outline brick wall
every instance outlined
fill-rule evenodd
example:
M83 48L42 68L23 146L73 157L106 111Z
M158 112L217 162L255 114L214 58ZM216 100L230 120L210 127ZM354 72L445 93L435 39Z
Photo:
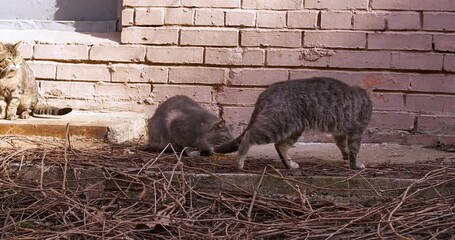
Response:
M367 141L432 144L438 142L455 143L455 0L445 0L257 0L123 0L121 43L116 45L34 45L32 51L34 68L40 80L42 92L55 103L68 101L82 108L104 108L143 111L176 94L186 94L218 111L221 116L241 129L249 119L256 97L268 85L276 81L317 76L334 77L348 83L374 89L374 117L366 137ZM325 137L309 137L308 140L321 140Z

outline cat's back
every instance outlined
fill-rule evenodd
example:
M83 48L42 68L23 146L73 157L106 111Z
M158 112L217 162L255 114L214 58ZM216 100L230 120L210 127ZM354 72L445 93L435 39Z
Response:
M279 104L290 104L297 107L301 104L310 105L317 104L321 107L325 107L325 104L339 104L343 102L349 102L358 100L367 101L369 100L368 94L365 90L358 87L353 87L341 81L331 78L324 78L320 77L318 78L314 78L293 80L277 82L269 86L259 97L257 103L265 102Z
M270 85L258 98L250 124L257 123L265 126L267 124L281 128L291 129L297 126L307 126L304 128L317 128L323 131L333 131L357 127L364 127L369 121L371 117L372 107L371 101L366 91L358 87L352 87L345 83L336 79L319 77L321 78L314 78L284 81Z
M152 118L152 122L166 120L167 123L176 119L181 119L189 121L215 121L218 119L217 116L212 113L208 110L203 107L197 102L191 98L187 96L183 95L177 95L170 98L164 102L159 105L155 113Z

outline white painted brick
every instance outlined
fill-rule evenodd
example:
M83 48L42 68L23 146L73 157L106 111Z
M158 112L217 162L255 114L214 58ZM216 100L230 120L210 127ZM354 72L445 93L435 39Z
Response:
M190 63L203 63L204 48L200 47L147 47L147 60L154 63L185 63L183 64Z
M303 7L303 0L243 0L242 4L242 8L247 9L266 9L275 10L294 9L302 9Z
M223 26L224 24L224 11L217 9L196 9L195 16L195 25L210 26Z
M410 86L410 90L424 92L430 92L451 93L455 93L455 81L453 81L452 75L434 74L420 74L416 75L410 75L411 80L409 86ZM446 60L448 55L446 55L445 60Z
M57 64L57 79L62 80L68 80L89 81L110 81L110 73L109 69L107 65L95 64Z
M404 106L403 101L404 95L401 93L382 93L378 92L380 93L374 93L370 95L370 97L373 103L373 109L376 110L389 110L399 111L403 110Z
M455 55L453 54L446 54L444 58L444 70L451 72L455 72Z
M377 90L383 90L406 91L411 90L410 86L410 82L411 76L409 73L403 73L381 72L352 72L351 75L351 81L357 85L361 86L366 89L371 88Z
M328 77L337 79L346 83L350 84L351 74L350 72L345 72L329 70L323 71L325 70L291 70L290 74L290 78L291 80L317 77Z
M181 45L206 46L238 46L238 30L232 29L208 29L203 28L199 29L181 29Z
M189 97L198 102L203 103L212 103L212 96L213 88L210 86L203 86L173 85L167 84L165 85L153 85L152 96L153 96L153 100L159 102L163 102L169 98L176 95L184 95Z
M257 27L264 28L285 28L286 26L286 12L282 11L261 11L257 12Z
M370 68L379 69L389 69L391 64L391 53L386 51L382 52L383 51L337 51L334 55L330 57L329 62L329 67L343 68L366 69Z
M455 35L453 34L438 34L433 36L433 41L435 46L435 50L455 52Z
M151 25L155 26L160 25L164 25L164 10L162 9L141 8L140 8L136 9L135 21L135 25Z
M216 98L217 98L218 103L225 104L230 104L244 106L250 106L254 105L260 93L262 93L264 89L258 88L239 88L225 87L220 90L217 94Z
M224 84L226 77L226 70L219 68L212 68L190 67L175 67L169 69L169 83L190 84Z
M88 59L88 47L84 45L44 45L40 44L35 46L34 57L36 59L55 59L76 60L83 60Z
M455 21L455 13L448 13L428 12L424 12L423 19L423 29L426 30L450 31L455 31L455 24L453 24Z
M132 26L134 23L134 12L135 10L131 8L127 8L122 10L121 20L122 26Z
M321 28L326 29L351 29L352 27L352 12L322 12L321 15Z
M366 44L366 34L361 32L336 31L306 31L304 34L304 47L318 47L341 48L354 48L361 49L365 48Z
M254 109L253 107L236 107L224 106L223 108L223 112L222 117L226 122L233 125L233 134L236 135L240 135L240 134L246 127L246 126L250 120L252 113Z
M255 26L256 16L255 12L254 11L240 10L233 10L229 11L226 11L226 26L236 26L251 27Z
M32 49L35 47L31 44L26 43L22 43L20 47L19 51L22 57L22 58L27 59L31 59L33 55L34 50Z
M407 33L371 33L368 37L368 49L382 49L405 50L432 50L432 34Z
M385 22L386 17L385 13L371 12L358 12L354 14L353 29L358 30L381 30L385 29Z
M388 28L392 30L416 30L420 29L421 25L420 24L420 14L417 12L394 12L388 14Z
M412 0L411 5L411 9L413 10L434 11L455 11L455 1L451 0L435 0L431 1L423 0Z
M178 44L178 29L172 28L151 28L133 27L129 27L123 29L121 33L121 42L124 43L152 44Z
M95 94L95 83L64 82L46 81L42 81L38 84L40 85L39 92L46 98L53 98L58 97L62 98L85 99L93 99Z
M95 98L106 98L110 100L110 101L115 100L113 101L120 100L127 100L139 102L142 101L151 96L151 84L128 84L128 85L120 83L95 83Z
M288 70L282 69L233 69L230 74L230 82L232 86L267 86L271 84L279 81L288 80L288 74L289 76Z
M266 65L269 66L312 66L323 67L328 66L328 57L322 57L318 59L312 60L311 61L307 60L303 57L304 53L304 49L271 49L267 51L267 60Z
M158 6L165 7L176 7L180 6L181 2L181 0L152 0L154 1L148 0L123 0L123 4L124 6L141 7L160 7Z
M165 14L164 23L168 25L191 25L193 24L194 14L194 10L186 8L168 8L170 9L165 9Z
M259 66L264 64L264 60L265 54L264 50L260 49L250 49L228 48L207 48L205 54L205 64L224 65L244 65Z
M27 63L31 68L33 71L35 77L39 79L55 79L56 75L56 68L57 64L54 62L34 61L27 61Z
M142 62L145 60L145 56L146 46L139 46L117 45L113 45L111 46L107 45L105 46L95 46L91 47L90 52L90 60L107 61L130 62Z
M313 29L317 27L317 23L318 13L317 11L290 11L288 13L287 26L290 28L308 28Z
M198 7L217 8L239 8L240 6L240 0L183 0L183 6L188 7Z
M255 49L247 48L249 49L244 49L243 54L243 60L242 65L247 66L263 66L265 63L265 50L263 49Z
M341 1L333 0L305 0L304 4L306 9L323 9L338 10L359 9L367 9L368 7L368 1L370 0L345 0Z
M442 70L443 66L443 61L444 57L443 54L425 53L398 52L392 54L392 66L391 64L392 69L403 69L424 70Z
M302 42L301 39L301 35L302 35L300 31L293 31L271 30L241 30L241 46L265 46L288 47L300 47Z
M116 64L112 66L112 82L122 82L129 83L127 82L138 83L167 83L168 69L164 67L157 67L145 65L127 64Z
M372 0L371 7L372 5L372 9L391 10L410 10L411 8L411 2L415 0Z

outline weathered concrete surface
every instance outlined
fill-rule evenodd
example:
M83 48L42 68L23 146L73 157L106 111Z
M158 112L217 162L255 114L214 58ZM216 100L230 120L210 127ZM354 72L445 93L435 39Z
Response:
M266 174L262 178L261 174L237 173L219 173L205 174L185 173L185 181L192 186L195 190L214 193L221 192L240 195L251 194L256 191L260 195L270 197L295 197L304 196L313 201L331 201L370 204L380 201L386 201L399 196L407 188L417 181L417 179L406 179L384 178L379 177L367 178L360 176L345 177L327 176L280 176L276 174ZM102 168L95 168L91 167L79 168L69 168L66 176L68 189L78 189L96 186L95 191L103 191L107 192L122 187L128 187L133 195L143 190L143 184L136 183L122 182L121 177L108 179ZM61 188L64 174L60 166L46 166L46 170L42 172L40 166L36 165L22 165L19 170L19 165L10 165L11 176L17 181L36 186L42 181L43 187L56 188ZM422 190L419 194L419 198L433 197L438 194L447 195L455 194L455 180L434 180L426 183L438 183L435 187ZM163 172L143 172L151 179L159 179L163 178L176 183L181 181L181 173ZM139 170L130 169L132 173ZM412 192L420 187L416 186Z
M363 163L368 167L369 164L386 163L413 163L421 161L435 160L436 159L440 160L455 161L455 152L450 152L442 151L417 145L403 145L388 143L379 144L363 143L358 156L358 160ZM295 146L289 150L290 157L297 162L310 159L314 161L341 161L341 154L335 143L299 143L301 142L295 144ZM261 159L274 159L280 161L273 144L269 144L267 145L252 146L249 151L247 161L255 161Z
M112 143L123 143L142 138L146 132L146 117L144 114L129 112L91 112L75 111L63 116L55 116L35 117L27 119L18 119L13 121L5 120L0 120L0 134L7 135L14 135L37 136L65 138L67 130L68 123L70 136L82 137L96 139L104 139Z

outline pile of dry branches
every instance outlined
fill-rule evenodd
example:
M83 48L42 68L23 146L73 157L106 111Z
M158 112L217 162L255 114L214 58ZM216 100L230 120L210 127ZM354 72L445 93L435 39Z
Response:
M72 147L68 142L56 144L29 142L40 147L26 150L18 147L2 148L0 155L0 239L217 239L403 239L450 239L455 233L455 191L442 193L437 191L438 187L455 181L455 169L450 167L435 168L402 190L401 195L387 202L364 206L360 204L344 204L327 201L316 201L309 199L304 190L297 188L292 196L263 196L256 191L261 185L262 177L270 173L284 179L279 171L271 167L260 172L261 180L252 184L257 188L250 192L232 185L232 192L198 190L187 175L189 168L182 157L177 155L157 155L118 147L86 148ZM434 196L422 198L421 193L430 189L435 192ZM37 171L28 171L33 165ZM204 166L198 166L202 172Z

